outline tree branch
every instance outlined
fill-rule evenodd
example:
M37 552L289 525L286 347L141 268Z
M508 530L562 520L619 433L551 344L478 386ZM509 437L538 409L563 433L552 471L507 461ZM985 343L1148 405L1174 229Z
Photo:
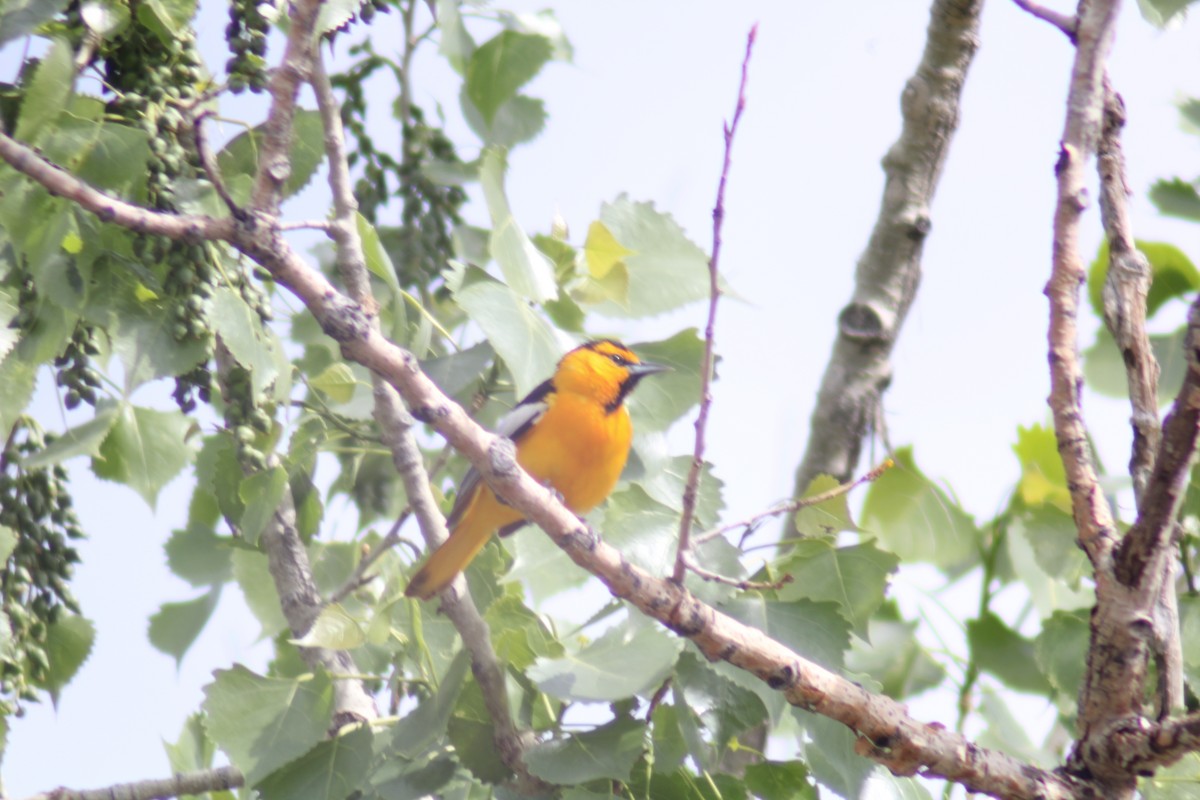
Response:
M701 368L700 406L695 425L694 451L683 493L681 518L673 580L682 584L688 568L687 560L690 549L690 537L704 455L706 426L712 402L711 385L714 362L715 320L721 292L719 284L719 260L721 245L721 231L725 214L724 198L731 161L733 140L746 103L745 93L749 64L757 32L757 24L748 33L735 111L731 121L724 129L724 157L713 215L713 236L712 253L709 262L710 292L708 313L705 331L705 347Z
M489 629L467 589L465 577L457 576L452 590L442 595L442 609L455 627L471 657L472 669L493 723L493 737L502 760L527 788L549 788L530 774L522 761L525 750L535 741L532 733L518 729L511 713L501 664L492 646ZM312 82L323 123L334 211L331 233L336 245L336 260L339 272L353 299L363 308L377 309L357 227L357 205L349 172L339 106L319 52L312 59ZM413 420L394 388L377 373L373 373L374 415L404 486L409 505L431 550L447 539L446 523L433 496L423 458L412 431ZM379 322L372 312L371 325L378 334Z
M105 788L89 790L74 790L63 787L27 798L27 800L149 800L187 795L200 795L208 792L227 791L244 786L244 775L234 767L222 767L193 773L177 774L170 778L119 784Z
M1124 102L1105 75L1104 84L1105 97L1102 129L1097 156L1097 165L1101 183L1100 208L1109 248L1109 265L1104 290L1104 319L1126 365L1127 382L1132 408L1133 442L1129 467L1139 514L1145 511L1144 500L1161 437L1158 409L1159 368L1146 329L1146 297L1153 277L1148 259L1136 248L1127 200L1130 195L1120 134L1126 120ZM1178 617L1178 601L1173 578L1178 547L1171 543L1171 557L1161 561L1164 572L1157 581L1159 597L1153 617L1156 659L1158 670L1158 714L1160 719L1184 704L1183 656Z
M931 10L925 49L914 75L908 80L901 98L903 131L882 160L886 178L880 210L866 249L858 261L852 298L839 314L838 333L824 374L811 420L806 450L795 475L793 496L802 497L817 474L832 474L840 483L850 479L857 465L864 440L878 414L881 397L891 380L891 354L920 282L923 245L931 225L929 210L958 120L962 89L977 46L982 0L934 0ZM791 518L784 528L785 539L799 535Z

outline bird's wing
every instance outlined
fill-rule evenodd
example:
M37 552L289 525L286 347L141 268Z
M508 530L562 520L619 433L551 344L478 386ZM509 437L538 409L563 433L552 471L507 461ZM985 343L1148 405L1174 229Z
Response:
M549 398L555 390L551 380L546 380L533 390L512 409L498 420L495 430L497 434L518 442L542 416L549 407ZM480 473L472 465L459 485L454 506L447 518L447 528L453 529L469 505L481 481Z

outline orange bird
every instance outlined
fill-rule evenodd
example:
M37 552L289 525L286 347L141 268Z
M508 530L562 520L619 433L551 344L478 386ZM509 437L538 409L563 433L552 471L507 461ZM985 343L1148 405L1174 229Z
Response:
M570 351L560 360L553 376L536 388L497 424L497 432L514 440L517 462L534 478L558 492L569 509L582 516L610 495L627 461L632 437L632 423L623 401L643 377L666 370L665 366L644 362L622 344L606 339L590 341ZM445 588L471 561L495 532L505 537L526 523L521 512L499 500L474 468L470 468L460 486L455 504L446 521L451 533L412 578L405 592L407 596L428 599Z

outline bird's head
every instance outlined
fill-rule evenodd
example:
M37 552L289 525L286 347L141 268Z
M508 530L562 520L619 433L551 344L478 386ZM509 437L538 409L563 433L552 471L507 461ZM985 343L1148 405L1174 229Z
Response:
M611 412L620 407L626 397L643 377L668 370L666 366L641 361L638 356L622 344L612 340L603 339L588 342L568 352L559 362L553 381L556 391L580 394L595 400Z

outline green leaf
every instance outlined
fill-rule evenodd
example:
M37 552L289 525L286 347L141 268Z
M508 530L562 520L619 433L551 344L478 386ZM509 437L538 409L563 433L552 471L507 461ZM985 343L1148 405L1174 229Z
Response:
M275 343L269 331L264 328L257 314L245 301L237 291L228 287L221 287L213 294L211 318L214 330L220 335L223 342L240 365L250 371L254 393L265 391L278 374L278 362L274 349Z
M809 783L809 770L803 761L776 761L769 760L751 764L746 767L744 778L747 787L754 795L762 800L817 800L816 788Z
M35 385L37 373L36 365L26 362L14 351L0 362L0 430L9 431L24 412L32 397Z
M906 623L897 619L874 619L870 620L870 644L856 638L846 656L847 667L850 671L869 675L881 684L881 692L898 700L909 697L939 685L945 677L945 671L920 644L915 635L917 622Z
M491 784L504 782L512 778L512 772L499 757L495 743L494 726L478 684L472 682L466 684L447 727L447 735L459 762L478 780Z
M1150 188L1149 197L1162 214L1200 223L1200 194L1195 185L1178 178L1166 180L1159 180Z
M66 39L55 37L48 52L42 57L23 97L15 134L17 140L31 144L37 140L39 132L65 109L72 91L75 74L73 58L73 49Z
M1200 272L1182 250L1168 243L1136 240L1134 245L1148 260L1151 272L1151 284L1146 297L1146 317L1151 317L1170 299L1184 296L1200 288ZM1093 309L1098 317L1103 318L1103 291L1106 280L1110 261L1109 245L1106 238L1101 244L1096 258L1088 270L1088 293Z
M533 389L552 373L560 356L559 346L553 332L543 318L513 291L475 268L468 268L468 280L455 294L455 299L472 320L482 328L490 343L512 373L518 396L522 397Z
M214 681L205 687L206 730L237 767L245 773L247 787L254 787L261 779L307 752L324 738L332 717L333 695L331 681L325 673L297 679L276 679L255 674L240 664L228 670L216 670Z
M794 516L795 526L802 537L833 539L842 531L855 531L859 530L852 520L848 502L848 494L843 494L829 500L800 508ZM810 498L837 488L841 483L831 475L818 475L808 486L802 497Z
M13 293L0 289L0 360L8 356L19 340L21 335L19 329L11 325L19 310L17 305L18 297Z
M628 718L621 718L589 731L564 738L537 744L525 752L525 762L531 773L549 782L558 784L581 783L602 779L628 781L634 765L643 753L646 727L644 722Z
M199 488L211 494L216 500L221 513L226 519L235 523L241 519L245 508L238 491L244 476L236 455L236 447L231 434L220 432L205 439L197 456L195 469Z
M982 701L979 707L979 711L988 725L987 729L978 737L977 742L983 746L992 747L1037 766L1050 769L1058 760L1057 755L1051 754L1036 747L1029 738L1026 724L1014 716L1010 703L1010 698L985 687L982 693Z
M202 339L190 339L184 342L177 341L174 334L174 319L168 308L163 307L137 309L139 313L120 313L115 328L114 349L120 358L125 371L125 385L127 393L141 385L154 379L186 373L208 357L210 343Z
M236 549L231 552L234 577L243 593L246 603L262 626L260 638L270 638L289 627L283 615L273 579L268 568L267 557L261 553L245 549Z
M368 270L383 281L391 290L394 297L399 297L402 291L394 265L382 243L378 232L374 225L361 214L356 212L356 227L362 242L362 247Z
M695 328L688 328L664 340L653 342L638 342L631 347L644 360L670 367L670 372L652 375L641 381L629 398L628 405L635 429L640 434L665 430L699 403L701 377L700 373L705 345Z
M518 670L525 670L539 658L555 659L563 657L565 653L564 647L541 617L526 606L518 596L505 595L492 603L486 610L485 619L492 633L493 644L498 658Z
M489 147L481 154L480 181L492 223L492 230L489 243L489 252L500 267L508 286L521 297L538 302L554 299L557 295L553 264L532 242L514 218L504 188L504 178L507 167L505 151L501 148Z
M314 30L314 36L321 37L347 24L361 8L361 3L356 0L328 0L321 4Z
M1056 611L1050 618L1044 621L1042 629L1034 643L1037 666L1049 682L1062 696L1073 699L1077 697L1085 674L1090 637L1089 614L1081 611L1068 612Z
M189 716L185 721L178 740L174 743L164 742L164 747L173 773L187 773L211 768L216 748L214 743L206 735L203 725L203 716L198 712Z
M211 530L190 526L186 529L175 530L164 546L168 565L173 573L195 587L200 587L227 582L233 578L231 557L233 544L229 537L218 536Z
M301 638L292 640L292 643L302 647L318 647L333 650L351 650L362 645L367 641L362 624L345 610L342 605L336 603L324 607L311 627Z
M1145 800L1200 800L1200 753L1193 752L1184 756L1181 760L1170 766L1159 768L1153 776L1140 779L1138 784L1139 796Z
M1072 509L1070 495L1066 485L1065 470L1058 452L1057 441L1054 431L1040 424L1026 428L1018 425L1018 438L1013 450L1020 462L1021 476L1017 488L1017 493L1022 503L1032 509L1047 505L1069 513Z
M812 740L805 748L805 756L813 775L819 783L845 798L863 797L862 790L867 780L875 770L875 763L857 754L855 749L856 735L847 727L827 717L796 709L793 714L807 730Z
M663 449L642 446L637 450L642 470L640 474L626 474L629 479L656 503L676 513L676 517L666 520L678 530L678 514L682 512L682 496L691 463L691 455L667 456ZM723 493L724 483L713 474L713 464L705 462L701 472L694 511L695 526L699 529L714 527L724 506ZM655 509L633 496L625 497L626 489L618 492L609 499L621 504L628 500L627 508L635 515L639 510L654 511ZM602 530L609 536L608 525L610 521L606 517Z
M485 120L481 112L466 98L464 85L461 103L465 119L472 130L487 146L510 148L536 138L545 127L548 116L543 101L518 94L500 107L490 123Z
M434 696L421 701L418 706L397 722L392 733L391 746L400 756L412 760L425 751L442 735L461 692L469 666L469 656L465 650L461 649L456 653L443 674Z
M98 410L92 419L68 430L45 447L22 461L22 466L26 469L37 469L57 464L79 455L98 456L101 445L116 421L118 407L110 405Z
M543 36L518 33L506 30L484 43L471 54L466 67L465 95L480 112L487 123L491 123L498 109L516 94L518 90L537 74L552 55L552 43Z
M212 590L190 601L164 603L150 619L149 632L149 641L159 651L172 656L176 660L177 668L181 663L183 657L201 633L215 609L220 596L220 588L215 586Z
M634 628L628 624L609 630L597 640L581 650L557 659L541 658L527 671L527 675L543 691L552 696L567 700L596 701L616 701L651 691L659 686L672 669L683 647L683 641L652 627Z
M973 660L982 669L994 675L1011 688L1038 694L1046 694L1051 688L1049 683L1038 667L1034 644L1008 627L996 616L989 612L967 623L967 637Z
M328 367L319 375L309 381L309 385L325 394L335 403L347 403L352 399L357 385L357 381L350 367L342 362L335 362Z
M368 773L373 754L373 736L370 726L362 725L332 739L321 742L300 758L275 771L255 787L263 800L340 800L353 794Z
M469 793L473 784L460 784L456 787L450 783L460 771L458 760L442 755L429 761L411 763L394 760L375 770L370 777L378 800L422 800L435 796L450 800L488 800L493 796L490 791ZM454 793L453 788L461 788L461 793ZM474 783L473 787L478 788L484 784Z
M84 617L67 613L48 626L44 650L49 662L49 670L44 679L38 683L39 687L47 691L56 704L62 688L72 679L91 653L95 637L95 628L93 623Z
M319 113L315 110L297 109L292 134L290 157L291 172L283 188L283 199L289 198L305 186L311 179L324 157L324 132ZM240 134L228 143L217 156L218 166L238 204L243 205L249 201L252 181L237 182L230 179L239 176L253 177L258 169L258 152L263 144L265 124Z
M1078 588L1081 578L1091 574L1089 562L1077 543L1077 532L1072 515L1055 507L1048 505L1030 509L1015 511L1009 523L1009 536L1022 535L1029 542L1039 566L1049 575L1061 579L1074 588Z
M281 467L275 466L246 477L240 484L238 491L245 508L239 522L239 531L249 546L256 546L260 535L271 521L281 502L288 484L286 471Z
M706 729L710 731L715 752L713 761L717 760L740 734L768 722L768 709L754 692L727 678L689 652L681 657L675 671L674 688L677 700L682 695L683 705L693 713L699 715Z
M6 0L0 7L0 46L30 34L41 25L51 20L68 6L69 0Z
M15 548L17 543L17 535L15 531L8 526L0 525L0 564L6 562L11 555Z
M635 202L622 195L613 202L603 204L599 218L622 248L632 252L622 260L627 267L628 291L623 299L598 302L595 307L596 312L609 316L637 318L655 315L709 296L710 284L707 254L687 237L682 229L669 214L657 211L651 203ZM609 278L622 272L618 267L609 272Z
M918 469L910 447L899 449L894 455L895 465L870 485L863 506L861 528L879 537L880 542L906 562L924 561L946 569L960 567L978 558L979 533L971 516Z
M460 13L459 4L456 0L437 0L435 16L440 34L438 45L438 52L445 57L457 73L464 75L469 59L477 47L465 26Z
M109 38L125 29L129 24L131 16L128 6L121 4L119 0L85 0L80 7L80 17L83 22L90 32L102 39Z
M183 29L187 27L195 13L196 0L145 0L138 5L138 18L141 23L151 29L165 45L173 45Z
M177 411L165 412L121 403L112 427L99 449L99 455L92 460L92 471L102 479L124 483L139 493L153 509L162 487L172 480L190 462L192 450L184 438L193 422Z
M850 626L835 604L802 599L779 601L745 595L739 599L723 605L720 610L745 623L765 632L772 638L803 656L831 670L841 670L844 660L844 653L850 646Z
M1158 28L1167 28L1177 21L1184 18L1187 6L1197 1L1195 0L1138 0L1139 9L1144 19Z
M467 349L421 362L421 370L447 395L458 397L469 389L474 390L480 384L480 376L495 357L495 352L488 341L483 341Z
M826 540L799 541L779 565L779 570L792 575L794 580L777 591L779 599L785 602L805 598L818 602L829 601L837 604L840 611L861 638L866 638L868 620L883 602L890 576L898 567L899 559L891 553L879 549L873 541L849 547L836 548Z

